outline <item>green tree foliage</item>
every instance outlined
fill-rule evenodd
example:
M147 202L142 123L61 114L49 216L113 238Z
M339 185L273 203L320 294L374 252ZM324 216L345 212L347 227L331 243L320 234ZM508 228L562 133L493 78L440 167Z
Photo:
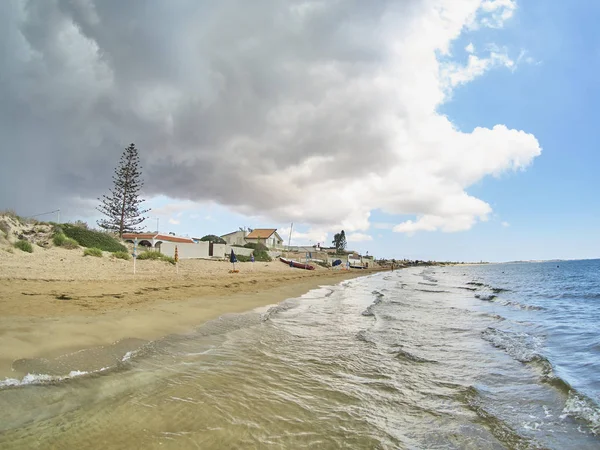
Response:
M226 241L220 237L215 235L210 234L205 236L200 239L202 241L206 241L221 244L226 244Z
M345 231L341 229L341 232L335 234L332 243L336 249L336 253L340 254L344 253L347 244L346 240Z
M139 197L143 182L141 178L141 169L138 152L133 143L122 153L119 165L115 170L113 177L114 187L110 190L110 195L103 195L98 210L108 218L97 221L99 226L110 231L118 232L120 239L125 232L136 232L142 228L138 226L145 220L144 214L151 210L140 210L140 204L144 201Z

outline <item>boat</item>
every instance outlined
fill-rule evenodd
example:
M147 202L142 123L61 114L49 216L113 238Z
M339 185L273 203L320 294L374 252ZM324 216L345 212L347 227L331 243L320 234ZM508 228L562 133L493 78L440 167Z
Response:
M293 267L298 268L309 270L313 270L316 268L313 266L308 264L302 263L288 259L281 257L280 256L280 261L284 263Z

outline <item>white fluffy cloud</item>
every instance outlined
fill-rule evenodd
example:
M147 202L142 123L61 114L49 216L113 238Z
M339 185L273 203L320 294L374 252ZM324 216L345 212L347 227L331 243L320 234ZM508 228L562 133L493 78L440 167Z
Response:
M487 176L526 168L542 151L534 135L502 126L459 131L448 118L436 112L456 88L495 67L514 67L506 51L493 49L483 56L471 52L466 66L450 61L449 46L466 28L499 27L514 14L517 3L511 0L422 0L363 2L301 0L248 2L244 0L212 1L181 0L176 6L159 1L125 2L51 0L31 3L17 0L0 5L0 27L8 37L0 72L6 75L0 89L0 130L7 148L20 149L4 157L0 172L0 207L30 202L48 203L58 197L67 203L73 191L83 198L94 198L106 191L121 148L133 140L142 151L147 193L198 202L213 201L242 214L263 216L271 221L312 223L314 229L305 238L324 241L327 232L344 228L349 236L365 237L374 208L392 215L411 215L415 218L393 226L397 232L466 230L489 217L492 208L483 200L469 195L465 189ZM15 168L34 158L39 162L28 178L15 177ZM165 215L178 212L173 206Z
M349 233L346 238L347 242L360 242L371 241L373 240L372 236L369 235L364 233Z

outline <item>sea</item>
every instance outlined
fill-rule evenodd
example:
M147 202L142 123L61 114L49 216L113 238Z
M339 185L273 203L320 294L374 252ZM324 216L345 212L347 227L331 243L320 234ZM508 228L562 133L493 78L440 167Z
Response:
M13 364L15 377L0 381L0 449L304 449L600 449L600 260L573 261L417 267L376 273L320 288L278 304L241 314L226 315L179 334L149 342L131 338L110 345L49 359L18 360Z

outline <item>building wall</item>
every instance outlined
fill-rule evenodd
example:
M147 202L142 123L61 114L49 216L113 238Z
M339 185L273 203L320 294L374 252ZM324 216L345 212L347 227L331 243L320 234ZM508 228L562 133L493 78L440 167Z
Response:
M247 233L247 232L242 231L238 231L236 232L228 235L222 236L220 237L225 240L228 245L244 245L246 244L245 237Z
M233 250L236 255L251 256L253 251L253 249L249 248L236 247L226 246L225 253L225 257L228 258L231 252L232 247L234 249Z
M178 255L179 259L206 258L209 258L209 243L201 241L201 242L195 244L189 243L174 243L165 241L160 244L160 252L168 256L174 257L175 252L175 248L177 245Z

